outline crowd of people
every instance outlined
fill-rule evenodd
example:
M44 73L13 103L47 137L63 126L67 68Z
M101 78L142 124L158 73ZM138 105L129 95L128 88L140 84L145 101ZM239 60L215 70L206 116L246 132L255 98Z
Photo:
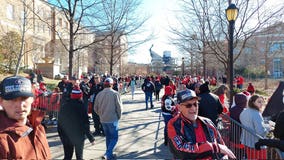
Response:
M0 84L0 104L3 108L0 112L0 120L5 123L0 123L0 159L51 159L50 151L45 137L44 122L44 114L48 114L49 122L54 122L54 117L56 122L59 136L64 148L64 159L72 159L74 150L77 159L83 159L84 140L86 135L91 144L95 144L95 136L105 136L106 150L101 159L115 159L116 155L113 152L118 141L119 121L122 115L123 107L120 95L130 91L132 100L135 100L135 92L140 86L145 95L145 110L153 109L155 100L161 102L161 111L164 122L164 145L169 147L174 159L200 159L239 158L225 144L222 137L217 128L220 114L226 114L244 126L265 137L271 129L271 126L264 125L264 120L261 114L264 102L264 98L256 94L253 84L249 82L246 89L244 89L244 77L236 76L236 88L242 89L240 93L235 94L233 103L230 107L226 96L230 91L226 84L219 84L217 77L209 77L205 80L200 76L193 77L189 76L179 77L159 76L132 76L121 78L117 77L93 75L83 75L80 81L74 77L64 77L52 91L48 90L46 84L42 79L39 83L35 81L35 77L30 74L28 78L13 76L5 78ZM243 145L243 156L249 159L255 159L261 155L265 158L266 149L259 147L263 139L248 137L245 130L236 130L238 139L234 143ZM91 134L90 130L89 113L93 119L95 132ZM51 102L52 110L47 105L45 97L49 97L49 103ZM278 137L283 137L278 129L276 133ZM25 148L21 147L22 144L27 144ZM164 95L160 96L161 90Z

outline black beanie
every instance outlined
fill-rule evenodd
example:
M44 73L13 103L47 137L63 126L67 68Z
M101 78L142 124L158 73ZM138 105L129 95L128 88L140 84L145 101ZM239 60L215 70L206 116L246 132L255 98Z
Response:
M206 82L202 84L199 88L200 92L200 94L208 92L210 92L209 88L208 84L209 86L209 82L206 81Z

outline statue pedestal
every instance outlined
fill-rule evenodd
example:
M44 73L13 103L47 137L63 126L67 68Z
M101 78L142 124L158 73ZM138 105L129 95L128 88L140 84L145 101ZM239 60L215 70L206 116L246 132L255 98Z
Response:
M51 63L37 63L37 69L41 71L42 75L49 78L54 79L55 75L57 75L59 72L60 66L55 64L53 62Z

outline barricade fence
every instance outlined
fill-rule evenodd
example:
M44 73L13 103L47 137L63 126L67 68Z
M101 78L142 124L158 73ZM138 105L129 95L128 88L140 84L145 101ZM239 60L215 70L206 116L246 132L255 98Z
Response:
M46 125L56 125L57 123L58 115L60 107L60 102L62 97L62 93L46 93L44 94L38 95L35 99L32 105L32 109L31 113L32 115L34 111L40 111L44 113L43 115L44 115L42 123L46 128Z
M279 149L270 147L265 147L260 150L256 150L254 144L247 144L245 145L241 143L241 138L244 137L247 139L258 141L258 139L262 139L265 138L257 134L253 131L232 118L226 114L221 114L218 123L217 127L226 145L231 149L238 159L284 159L281 155L281 151ZM32 106L32 115L34 111L40 111L44 113L42 124L46 127L48 125L56 125L57 123L58 115L62 98L62 93L52 93L48 94L43 94L36 97Z
M237 159L283 159L284 157L281 157L281 152L279 149L265 146L263 147L259 150L255 149L254 142L256 142L260 139L261 139L265 138L257 134L249 128L248 128L237 121L233 119L226 114L222 114L219 119L217 127L225 143L233 152L236 156ZM248 141L245 140L250 140Z

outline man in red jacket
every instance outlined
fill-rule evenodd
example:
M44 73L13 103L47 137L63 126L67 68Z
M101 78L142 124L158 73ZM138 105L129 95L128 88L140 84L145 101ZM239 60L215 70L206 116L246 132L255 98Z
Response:
M13 77L8 77L3 80L0 86L0 105L4 108L0 112L0 159L51 159L50 152L44 128L41 124L42 116L35 115L30 119L33 121L29 121L27 117L30 113L32 104L34 100L33 95L31 83L29 79L23 77L17 76L11 76Z
M229 158L223 156L228 156L231 158L236 159L235 155L232 152L224 143L222 138L213 123L210 119L204 117L198 116L198 98L194 91L186 89L182 91L178 92L177 97L178 108L180 113L168 122L168 130L169 146L172 153L173 153L174 159L214 159Z
M237 81L237 88L242 89L243 89L244 79L242 76L238 75L236 79Z

